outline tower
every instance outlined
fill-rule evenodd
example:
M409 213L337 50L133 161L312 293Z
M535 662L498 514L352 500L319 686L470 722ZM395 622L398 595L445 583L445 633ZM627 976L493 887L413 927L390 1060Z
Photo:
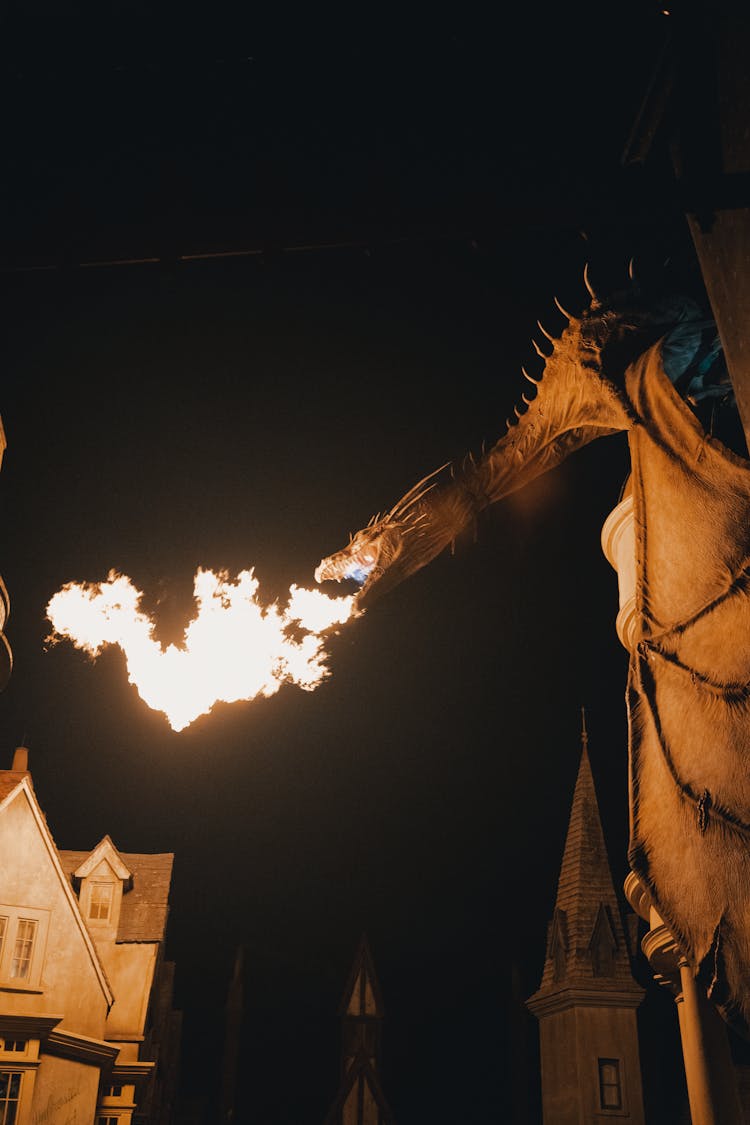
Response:
M545 1125L582 1125L611 1116L634 1125L643 1125L644 1118L636 1012L645 992L633 978L622 918L610 870L588 752L588 739L584 716L582 731L582 749L552 917L548 929L547 947L540 988L526 1003L539 1022L543 1114Z
M236 1107L238 1066L244 1006L244 948L239 946L236 952L232 977L228 990L225 1008L225 1036L222 1063L219 1120L220 1125L226 1125L234 1120Z
M379 1070L382 1025L384 1013L380 989L367 939L362 936L346 986L340 1010L342 1029L342 1053L341 1076L339 1091L325 1120L325 1125L395 1125L394 1119L381 1088Z

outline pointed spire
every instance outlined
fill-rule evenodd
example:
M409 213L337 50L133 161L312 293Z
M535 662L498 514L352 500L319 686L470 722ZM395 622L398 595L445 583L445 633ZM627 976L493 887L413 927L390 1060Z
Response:
M632 976L619 902L613 883L590 762L585 708L581 707L581 754L557 888L554 912L549 926L548 941L542 980L537 997L571 987L595 988L599 991L626 990L638 987Z
M384 1013L380 988L366 935L362 934L344 993L340 1011L342 1017L352 1019L384 1019Z
M325 1125L393 1125L393 1117L381 1087L378 1069L381 1030L384 1014L380 988L367 938L363 934L358 946L339 1010L342 1021L342 1072L340 1089L325 1121Z

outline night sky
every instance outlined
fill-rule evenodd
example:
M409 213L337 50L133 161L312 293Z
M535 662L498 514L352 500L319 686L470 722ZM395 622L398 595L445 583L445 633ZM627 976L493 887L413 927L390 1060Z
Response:
M177 962L175 1003L184 1013L183 1095L215 1093L227 986L238 945L247 957L241 1118L257 1125L318 1125L336 1094L339 1072L338 1004L361 933L368 933L386 1004L384 1087L398 1121L475 1125L511 1119L514 963L526 997L538 986L580 750L581 706L586 708L592 766L617 887L627 872L626 654L616 638L617 578L600 549L600 530L629 472L624 435L603 439L483 517L476 534L387 595L330 641L329 678L313 693L286 686L273 699L219 706L178 735L129 686L119 650L90 661L70 645L47 646L46 602L66 581L101 581L113 567L142 589L163 641L178 640L190 614L195 569L255 569L265 598L284 597L291 582L312 586L315 565L429 471L497 439L523 388L520 366L539 369L530 342L538 316L550 330L562 327L552 295L574 310L584 305L583 263L603 289L622 282L630 255L646 271L664 268L701 298L692 245L663 153L636 167L621 160L668 29L657 4L600 6L514 13L515 25L480 5L422 19L378 11L262 21L222 5L177 19L116 3L105 27L62 9L5 16L3 241L4 369L0 407L8 442L0 483L4 532L0 568L10 593L14 672L0 703L0 740L6 769L16 745L27 744L37 794L59 848L92 849L106 832L122 851L176 853L166 955ZM655 1064L677 1034L671 1002L654 989L647 1000ZM139 257L159 260L138 265L84 265ZM533 1075L536 1025L527 1023Z

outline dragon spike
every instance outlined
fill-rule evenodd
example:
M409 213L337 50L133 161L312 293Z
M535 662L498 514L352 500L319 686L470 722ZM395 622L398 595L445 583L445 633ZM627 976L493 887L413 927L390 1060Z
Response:
M519 411L517 406L515 404L513 408L513 409L517 419L521 420L519 419L523 416L522 415Z
M411 507L424 497L424 495L437 485L436 481L429 485L426 483L435 477L450 465L450 462L446 462L437 469L428 474L413 486L395 506L389 511L388 516L392 518L398 515L403 515L409 507Z
M509 431L515 424L511 419L509 416L507 419L506 417L506 429Z
M547 339L554 345L555 339L544 327L537 318L537 324L540 330Z
M540 386L541 380L534 379L526 370L523 365L521 368L522 373L527 380L535 386Z
M628 264L628 277L631 282L635 282L635 276L634 259L635 258L631 257Z
M532 338L532 344L536 352L539 356L545 360L549 358L547 354L543 352L541 348L534 338Z
M599 299L591 284L589 277L589 267L587 262L584 267L583 279L586 288L592 300L592 304L599 304Z
M525 394L523 393L522 392L521 397L522 401L528 406L530 406L532 401L534 401L528 398L527 398Z
M573 319L572 315L563 307L557 296L553 297L554 302L558 309L566 318L569 322Z

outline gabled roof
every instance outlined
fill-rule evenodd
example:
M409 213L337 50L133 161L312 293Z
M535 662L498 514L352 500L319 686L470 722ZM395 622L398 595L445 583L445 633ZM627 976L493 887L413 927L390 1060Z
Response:
M129 881L131 874L109 836L105 835L99 843L73 874L75 878L82 879L91 874L103 860L109 864L116 876L124 882Z
M28 779L30 788L33 790L33 786L31 783L31 776L28 771L2 770L0 773L0 802L2 802L9 794L15 790L18 785L24 778Z
M115 848L107 835L93 852L60 850L60 859L64 870L70 882L87 865L87 861L98 852L108 840L130 878L130 889L123 894L116 942L162 942L165 937L168 912L168 901L174 857L174 853L141 854L120 852Z
M20 771L0 771L0 815L16 799L25 800L35 821L53 868L58 878L65 897L72 911L76 924L107 1003L108 1009L113 1005L114 998L109 982L93 941L82 917L77 899L61 862L61 856L57 849L33 790L30 777L27 771L23 771L19 780L18 775Z

